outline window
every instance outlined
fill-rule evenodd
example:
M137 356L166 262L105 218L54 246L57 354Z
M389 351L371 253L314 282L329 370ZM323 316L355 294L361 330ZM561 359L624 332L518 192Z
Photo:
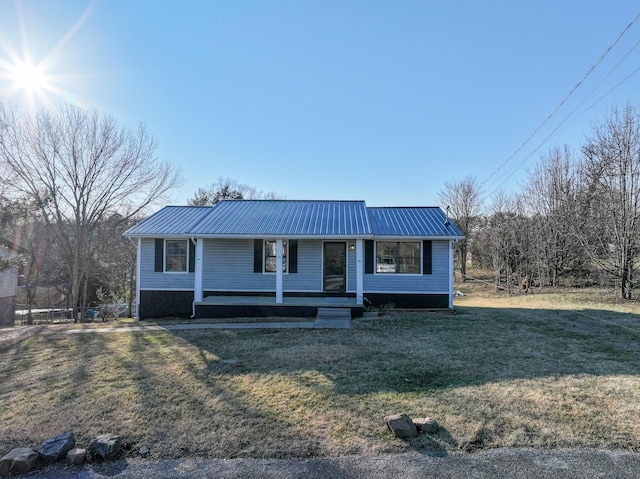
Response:
M264 272L276 273L276 241L264 241ZM287 241L283 241L283 259L282 268L283 272L287 272Z
M420 242L376 242L376 273L383 273L420 274L421 253L420 246Z
M187 272L188 252L188 240L166 240L165 245L165 272Z

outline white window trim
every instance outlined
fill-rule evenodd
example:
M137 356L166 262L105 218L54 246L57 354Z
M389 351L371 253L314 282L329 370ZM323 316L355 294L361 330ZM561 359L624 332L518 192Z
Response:
M386 240L374 240L374 275L386 276L391 277L419 277L423 275L423 242L419 240L402 240L392 239ZM420 252L420 258L419 262L420 272L418 273L404 273L378 272L377 269L377 250L379 242L404 243L418 243Z
M163 255L163 273L168 274L189 274L189 239L173 238L165 238L164 242ZM186 242L186 271L167 271L167 241L182 241Z
M266 251L267 247L266 246L266 242L271 242L275 243L277 241L274 239L263 239L262 258L262 274L267 275L276 275L277 271L269 272L265 270L266 266L266 256L267 258ZM289 274L289 240L283 238L283 246L286 241L287 245L287 255L285 256L286 260L286 271L281 272L284 276Z

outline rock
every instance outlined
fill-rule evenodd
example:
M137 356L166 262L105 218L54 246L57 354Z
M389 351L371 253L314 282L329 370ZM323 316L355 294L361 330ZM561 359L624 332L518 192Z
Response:
M418 436L418 430L410 417L405 414L396 414L385 417L385 421L390 431L397 437L403 439L409 439Z
M117 454L122 443L121 437L113 434L103 434L92 439L89 445L88 449L91 454L101 459L112 459Z
M139 449L139 454L142 456L146 456L150 451L148 447L147 447L144 446Z
M42 459L47 462L54 462L63 459L66 455L68 451L75 447L76 441L74 434L70 431L53 438L45 440L39 447L38 452L41 458Z
M40 459L38 453L29 448L15 448L0 459L0 475L13 474L24 474L32 470L38 463Z
M428 418L418 419L414 420L414 423L419 431L430 434L438 431L439 426L435 419L427 417Z
M78 448L73 448L67 452L66 458L68 463L74 465L80 465L85 461L86 457L86 449Z

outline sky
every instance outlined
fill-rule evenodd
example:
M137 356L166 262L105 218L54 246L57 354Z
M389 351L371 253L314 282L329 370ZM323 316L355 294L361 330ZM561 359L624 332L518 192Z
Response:
M170 204L184 204L197 190L225 177L289 199L365 200L368 206L440 206L438 194L446 184L475 177L488 198L500 191L518 191L539 158L555 147L567 145L577 153L594 127L605 119L613 107L640 101L640 48L640 19L605 54L640 11L637 2L591 0L479 1L277 0L163 0L0 0L0 98L28 105L66 103L107 113L128 129L143 123L158 141L158 156L182 169L183 185L174 191ZM28 84L18 66L27 64L38 72L38 86Z

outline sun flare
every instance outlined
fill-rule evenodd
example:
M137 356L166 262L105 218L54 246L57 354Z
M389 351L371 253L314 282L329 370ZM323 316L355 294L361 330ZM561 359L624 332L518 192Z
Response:
M93 3L87 7L61 37L53 42L48 50L33 50L30 43L36 43L42 46L46 44L43 40L35 29L30 29L26 20L29 16L24 14L25 6L16 1L15 23L18 27L13 36L8 32L0 31L0 100L11 99L31 110L41 106L48 106L60 101L72 103L80 107L84 103L69 89L78 84L80 75L60 72L68 61L69 52L67 48L89 17L93 9Z
M20 62L12 67L10 70L9 75L16 89L21 90L28 95L36 95L40 94L49 87L49 82L47 78L46 73L43 67L27 62Z

